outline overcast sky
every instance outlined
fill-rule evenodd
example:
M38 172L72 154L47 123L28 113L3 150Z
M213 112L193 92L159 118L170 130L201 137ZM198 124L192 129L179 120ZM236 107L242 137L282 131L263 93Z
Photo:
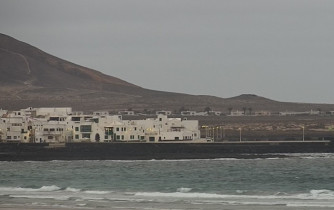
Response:
M84 66L89 67L149 89L177 92L199 95L212 95L225 98L247 93L254 94L281 101L325 103L334 103L334 0L313 0L199 0L99 0L95 1L81 0L59 0L55 1L37 0L0 0L0 32L28 43L56 56Z

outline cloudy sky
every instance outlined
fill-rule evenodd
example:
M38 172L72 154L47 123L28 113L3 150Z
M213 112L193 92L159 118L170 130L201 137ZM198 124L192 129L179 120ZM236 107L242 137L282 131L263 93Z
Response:
M334 103L334 0L327 0L171 0L99 0L95 1L81 0L59 0L55 1L37 0L0 0L0 32L28 43L56 56L81 65L86 66L146 88L183 93L212 95L226 98L246 93L254 94L281 101L326 103Z

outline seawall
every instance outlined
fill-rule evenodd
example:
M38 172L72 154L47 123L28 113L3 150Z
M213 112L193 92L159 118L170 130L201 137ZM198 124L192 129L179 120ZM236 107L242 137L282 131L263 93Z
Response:
M38 161L61 160L139 160L162 159L200 159L223 158L248 158L270 156L268 153L274 153L278 156L287 153L330 153L334 152L334 142L328 141L307 141L303 142L297 141L270 141L266 142L242 142L214 143L67 143L63 145L36 144L16 143L0 143L0 161Z

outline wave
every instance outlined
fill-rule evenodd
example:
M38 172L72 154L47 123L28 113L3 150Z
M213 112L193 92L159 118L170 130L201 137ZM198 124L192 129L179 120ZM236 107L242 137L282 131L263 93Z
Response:
M278 193L271 195L259 195L227 194L207 193L195 192L191 192L190 193L191 188L178 188L177 192L166 193L164 192L139 192L135 193L136 196L153 197L165 197L178 198L176 197L183 198L203 198L222 199L229 198L244 199L242 198L249 199L285 199L308 200L334 200L334 191L328 190L312 190L308 193L292 194ZM190 189L189 191L185 190L184 191L180 190L178 189L186 189ZM238 193L243 192L237 190Z
M70 197L69 196L55 195L44 195L38 194L40 195L33 195L26 194L22 195L9 195L9 197L16 198L22 198L39 199L46 199L63 200L69 200Z
M191 191L192 189L193 188L189 188L181 187L182 188L178 188L177 191L177 192L186 193Z
M122 194L128 196L160 197L173 197L196 198L249 198L272 199L288 199L311 200L334 200L334 191L325 189L313 189L306 193L293 194L281 193L279 192L274 194L268 195L252 194L248 191L236 190L236 194L222 194L216 193L194 192L192 188L182 187L176 189L176 192L118 192L102 190L84 190L72 187L62 188L55 185L51 185L47 186L43 186L39 188L33 188L11 187L0 187L0 194L17 194L24 193L28 194L35 193L65 193L70 194L77 193L88 194L97 196L101 195L116 194Z
M334 158L334 153L286 153L282 154L285 155L291 158L295 158L310 159L325 159Z
M100 195L107 194L111 193L113 191L98 191L88 190L83 192L86 192L84 193L91 194L96 194Z
M61 189L61 188L55 185L50 185L52 186L43 186L40 188L34 189L36 188L30 188L14 187L0 187L0 192L7 191L16 191L21 192L19 191L24 192L24 191L27 192L44 192L57 191Z
M203 192L196 192L191 188L183 187L177 188L175 192L133 192L100 190L96 189L85 190L71 187L61 188L55 185L51 185L49 186L44 186L35 189L31 188L11 187L0 187L0 194L5 195L12 199L19 198L31 199L32 203L44 201L48 203L50 199L58 201L66 201L66 203L73 203L75 204L103 202L108 203L116 202L143 203L153 202L158 203L177 203L181 201L185 203L206 205L210 204L219 205L279 205L294 207L330 207L330 208L334 207L334 191L325 189L314 189L304 193L289 194L285 193L261 194L253 194L249 191L238 190L231 194Z
M68 186L65 190L65 191L72 192L79 192L82 190L80 189L69 187Z

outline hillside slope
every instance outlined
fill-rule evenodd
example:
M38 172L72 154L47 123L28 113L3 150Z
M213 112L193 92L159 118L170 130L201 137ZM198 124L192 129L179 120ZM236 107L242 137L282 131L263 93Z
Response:
M262 110L279 111L292 110L297 111L315 109L330 110L334 110L334 105L314 104L302 104L278 102L253 95L244 95L227 99L211 96L200 96L159 91L149 90L127 82L121 79L69 62L46 53L39 49L28 44L3 34L0 35L0 108L12 110L31 106L35 107L48 106L71 106L76 110L90 111L93 110L115 110L132 108L138 110L160 110L165 109L174 111L183 108L194 110L204 110L205 107L226 112L230 108L241 110L246 107L254 110Z

